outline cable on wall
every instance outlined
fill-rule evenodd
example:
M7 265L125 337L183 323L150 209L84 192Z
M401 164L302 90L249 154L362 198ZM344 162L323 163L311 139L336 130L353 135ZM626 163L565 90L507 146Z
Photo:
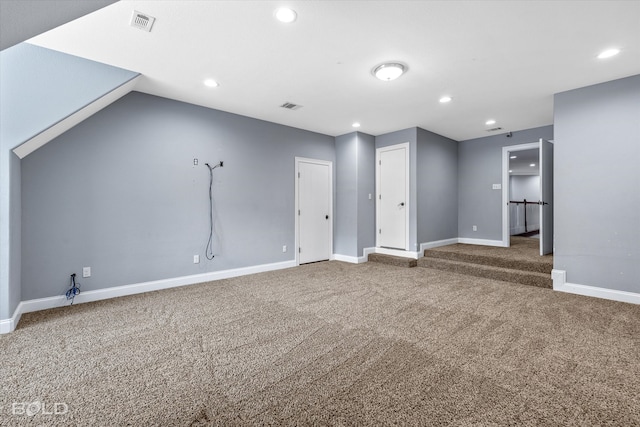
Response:
M223 162L221 161L213 167L206 163L205 164L209 170L210 177L209 186L209 214L210 230L205 255L208 260L213 260L215 256L213 253L213 228L214 224L213 213L213 201L212 194L213 174L213 170L219 167L223 167Z
M71 304L69 305L73 305L74 299L76 295L80 294L80 284L76 284L75 279L76 275L74 272L70 277L70 289L66 291L66 296L67 300L71 300Z

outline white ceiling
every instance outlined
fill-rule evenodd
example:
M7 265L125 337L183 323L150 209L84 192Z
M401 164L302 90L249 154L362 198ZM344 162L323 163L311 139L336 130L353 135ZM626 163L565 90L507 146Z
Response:
M417 126L457 140L488 136L487 129L498 126L506 132L553 124L553 94L640 73L640 1L167 1L131 1L123 0L29 40L34 44L142 73L139 91L335 136L355 131L351 124L356 120L363 125L357 130L374 135ZM389 60L407 63L410 71L394 82L382 82L371 76L372 67ZM150 33L128 26L133 9L157 18ZM296 9L299 19L290 25L275 21L273 11L282 5ZM620 55L603 61L595 58L600 51L613 46L623 49ZM278 107L286 101L304 106L292 112ZM205 78L215 78L221 86L206 89L202 83ZM454 101L443 105L437 101L444 94L452 96ZM484 125L490 117L498 122L493 126Z
M516 159L510 158L509 163L509 170L511 171L511 175L539 175L539 149L531 149L529 150L523 150L512 152L510 157L516 156ZM536 166L529 166L533 164Z

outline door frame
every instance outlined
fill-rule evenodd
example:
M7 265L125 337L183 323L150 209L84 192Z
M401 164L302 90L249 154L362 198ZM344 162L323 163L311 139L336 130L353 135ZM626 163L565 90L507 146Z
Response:
M299 250L300 246L299 219L299 167L300 163L309 163L328 166L329 172L329 190L330 194L329 199L329 258L330 260L334 259L333 246L334 215L333 202L334 197L333 176L333 162L323 160L300 157L295 157L294 191L295 209L294 213L295 223L295 247L293 248L295 253L295 262L296 266L300 266L300 254Z
M381 153L387 151L392 151L397 149L404 148L405 150L406 178L405 176L405 224L406 228L405 235L405 251L410 251L410 203L411 205L410 195L410 143L408 142L382 147L376 149L376 222L376 230L380 230L380 191L381 187L380 164L381 166L380 157ZM376 235L376 247L380 249L379 237L380 235L379 231Z
M540 142L533 143L529 143L502 147L502 247L510 247L510 218L509 211L510 185L509 162L511 153L521 151L535 149L540 149Z

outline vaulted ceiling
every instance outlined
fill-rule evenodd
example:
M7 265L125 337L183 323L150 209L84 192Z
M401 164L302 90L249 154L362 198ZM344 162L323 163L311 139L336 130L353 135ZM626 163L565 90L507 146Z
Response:
M376 135L417 125L458 141L490 135L489 128L502 127L494 133L520 130L553 123L553 94L640 73L640 1L159 1L127 1L123 0L30 39L30 43L134 71L143 74L135 90L331 135L341 135L357 130ZM375 66L388 60L406 63L409 72L392 82L379 81L370 73ZM156 18L150 33L129 26L134 10ZM274 11L284 5L296 10L297 20L287 25L274 19ZM618 56L598 60L598 53L613 46L622 50ZM292 111L279 106L287 101L303 107ZM220 85L211 89L202 83L207 78L215 79ZM438 102L446 94L453 99L448 103ZM356 129L351 126L356 121L362 125ZM491 118L496 124L484 124Z

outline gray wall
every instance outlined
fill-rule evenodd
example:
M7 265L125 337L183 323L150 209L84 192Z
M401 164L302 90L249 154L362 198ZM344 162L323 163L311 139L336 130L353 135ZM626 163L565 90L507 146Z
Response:
M362 256L364 248L368 248L375 247L375 136L357 132L357 145L358 161L357 165L358 177L358 216L357 220L358 228L358 239L357 252L358 256Z
M381 135L375 137L375 149L408 142L410 147L410 158L409 171L410 177L409 200L409 251L418 251L417 232L417 129L419 128L414 127Z
M0 52L0 169L0 255L0 319L6 319L12 316L21 298L20 280L21 262L21 162L11 150L114 89L139 74L24 43Z
M537 142L540 138L550 140L554 138L553 125L513 132L510 139L503 134L463 141L458 144L458 194L459 200L458 223L458 237L493 240L502 240L502 191L492 189L492 184L500 184L502 180L502 147L506 146ZM477 225L478 231L472 232L472 225Z
M417 128L417 243L424 243L458 237L458 226L457 222L458 212L458 169L457 165L458 151L458 142L423 129Z
M354 257L359 257L363 255L363 248L375 247L375 138L370 135L358 132L348 134L336 137L336 166L337 192L336 196L337 212L337 220L334 245L336 254Z
M118 0L93 0L89 1L67 0L0 0L0 50L2 50L78 18L113 3Z
M84 291L227 269L294 260L294 160L296 156L335 161L334 137L323 135L139 93L131 93L22 160L22 280L22 300L63 294L70 273L80 273L83 266L92 266L92 278L80 279ZM216 220L215 259L209 262L204 256L208 233L208 194L209 174L204 162L213 164L224 160L224 167L214 170L213 194ZM194 254L201 255L201 264L192 264ZM199 158L200 165L193 166L193 158ZM287 253L281 252L284 244L289 248Z
M567 282L638 293L640 289L640 166L640 75L558 94L554 96L555 146L555 217L555 243L554 268L567 271Z
M336 254L351 256L357 256L358 222L358 182L357 177L358 153L357 147L358 141L356 132L345 135L335 137L336 161L336 213L334 246Z

